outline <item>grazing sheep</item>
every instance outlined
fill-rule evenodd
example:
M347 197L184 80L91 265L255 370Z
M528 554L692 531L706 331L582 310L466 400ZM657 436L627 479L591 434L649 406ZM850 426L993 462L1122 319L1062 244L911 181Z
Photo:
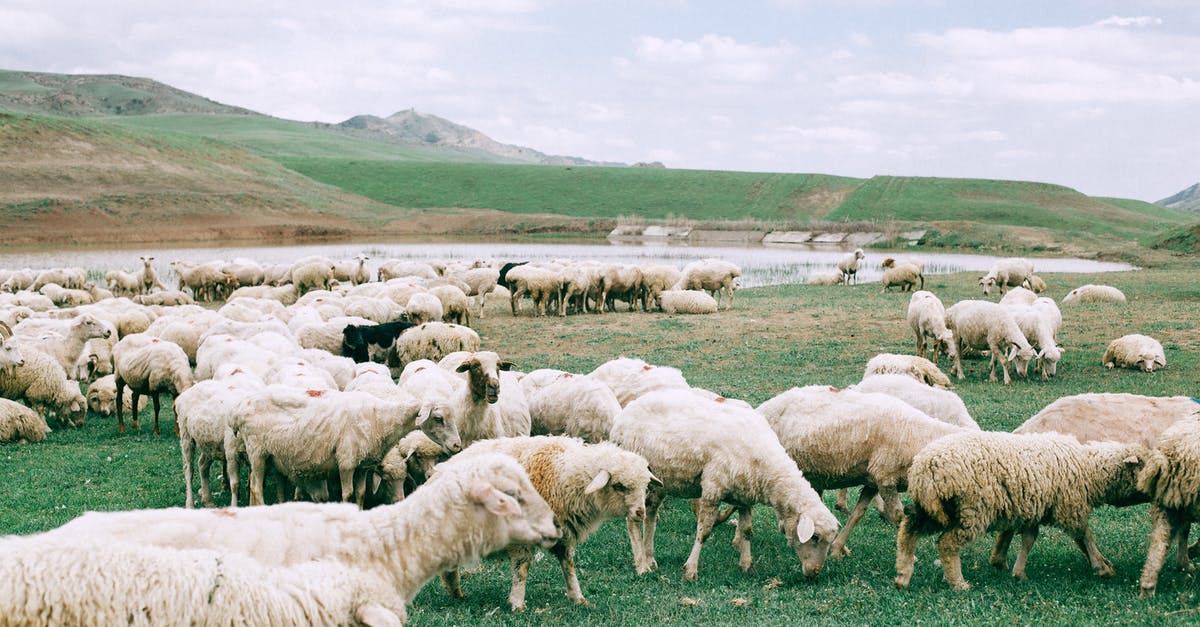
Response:
M641 359L622 357L604 363L591 372L589 376L604 383L612 390L623 407L640 397L650 392L665 389L687 389L691 387L684 378L681 372L676 368L650 365Z
M480 337L474 330L466 326L437 322L428 322L402 332L388 354L388 365L400 368L413 361L421 359L439 360L453 352L462 351L474 352L480 349Z
M808 386L789 390L761 404L756 410L764 416L782 444L814 489L819 490L863 486L858 502L830 547L830 555L834 557L850 555L844 544L877 493L883 499L889 518L898 523L902 515L898 493L906 488L908 470L914 455L930 442L945 435L960 432L962 428L932 418L893 396L832 388L827 386Z
M727 311L732 307L734 292L738 287L737 280L741 275L741 269L735 264L719 259L708 258L690 263L683 267L679 281L672 288L676 290L708 290L719 303L724 298Z
M226 302L241 298L254 298L275 300L286 306L295 304L300 295L294 285L290 283L279 285L260 285L239 287L229 295Z
M949 389L953 387L945 373L941 372L935 364L927 359L915 356L886 353L881 353L868 360L863 377L864 379L877 374L900 374L909 376L922 383L934 387Z
M334 281L334 264L329 259L315 259L306 262L302 260L293 265L291 273L292 282L297 292L301 296L313 290L330 290Z
M435 295L425 292L420 292L412 295L406 303L405 308L410 320L416 324L433 321L442 321L444 313L441 300Z
M400 625L407 605L428 580L448 568L471 562L514 543L551 544L560 538L551 510L515 459L502 455L480 455L467 460L442 463L433 478L405 502L361 512L347 505L299 503L230 510L165 509L86 514L60 528L35 537L5 540L1 545L7 558L0 565L0 615L17 624L125 624L134 617L144 624ZM110 585L112 578L147 577L152 586Z
M963 579L959 551L988 530L1021 532L1023 544L1032 545L1040 525L1051 524L1064 530L1073 538L1097 574L1110 577L1115 572L1097 548L1087 524L1093 507L1103 504L1118 504L1138 498L1136 478L1146 456L1145 447L1108 442L1081 444L1072 437L1049 434L1019 435L997 432L968 431L935 440L914 457L907 483L912 503L898 533L895 585L904 589L912 577L917 537L942 532L938 545L945 580L954 590L966 590L971 586ZM1024 579L1025 563L1018 560L1012 576ZM992 562L997 568L1006 568L1002 554L994 551Z
M85 269L80 267L72 267L68 268L56 268L46 269L39 272L29 288L34 291L38 291L44 286L51 283L57 284L68 289L81 289L87 281L87 274Z
M838 263L838 268L843 276L843 281L846 285L857 284L857 272L861 261L866 258L862 248L857 248L852 252L847 254L840 259Z
M531 433L535 435L555 435L562 434L578 437L588 442L595 443L607 440L613 421L622 408L617 397L609 386L593 377L562 372L551 381L532 390L525 383L531 379L528 375L520 381L526 393L531 420Z
M191 386L194 381L187 356L179 345L145 334L133 334L120 340L114 348L114 373L117 392L116 397L116 409L119 433L125 433L123 396L125 387L129 387L132 393L132 406L137 407L141 394L150 395L153 401L154 417L153 435L159 435L160 395L164 392L176 396ZM134 430L140 429L137 415L131 412L131 423Z
M644 458L609 443L587 444L572 438L557 436L488 439L474 444L455 457L464 460L480 454L504 454L516 458L529 474L531 482L553 511L563 537L548 550L558 559L566 582L568 598L576 604L588 604L581 591L575 566L575 548L608 518L624 516L630 521L639 522L644 518L647 486L654 479ZM512 585L508 601L513 611L525 610L526 580L536 547L526 542L507 547L512 569ZM442 575L451 597L461 598L462 594L457 569Z
M6 399L0 399L0 443L12 442L33 443L44 441L47 433L51 431L42 415L23 405L14 401Z
M1145 372L1152 372L1157 368L1163 368L1166 364L1165 354L1161 342L1149 336L1138 334L1129 334L1116 339L1109 343L1103 356L1102 362L1106 368L1113 368L1117 366L1128 368L1138 368Z
M1011 289L1000 299L999 304L1004 305L1032 305L1038 298L1034 292L1022 286L1018 286Z
M511 268L504 277L510 287L510 303L513 315L518 315L520 310L520 302L523 296L528 295L533 302L536 316L545 316L549 302L559 298L561 289L561 279L557 272L544 268L528 265L522 265Z
M965 428L978 430L979 426L969 413L962 399L952 391L931 387L916 380L910 376L898 374L872 374L849 388L864 393L882 393L898 398L920 411L933 418L949 424Z
M899 286L901 292L910 291L914 289L924 290L924 278L922 268L916 264L905 261L897 262L892 258L886 258L882 265L884 269L881 280L882 287L881 292L889 291L892 286Z
M806 285L825 286L829 286L840 285L846 281L846 275L840 271L818 271L808 275L805 281Z
M1059 398L1048 405L1013 431L1018 434L1055 432L1073 436L1083 443L1098 441L1113 441L1141 445L1149 448L1155 446L1161 433L1175 423L1200 408L1196 400L1187 396L1158 397L1123 393L1085 393Z
M599 289L598 285L602 279L602 267L596 264L575 264L564 267L560 273L561 287L558 315L564 318L569 308L578 313L587 313L589 309L589 301L591 301L593 311L599 306L595 304L599 299ZM644 301L646 297L644 288L641 295ZM594 302L592 298L593 294L596 294Z
M469 298L463 290L453 285L442 285L430 288L429 293L439 299L442 306L443 314L440 320L444 322L449 322L464 325L470 325L470 312L471 306Z
M990 351L990 372L988 381L997 382L995 368L998 361L1002 367L1004 385L1010 385L1008 365L1011 361L1019 376L1026 377L1028 365L1037 355L1021 331L1015 319L1006 307L989 301L968 300L959 302L946 310L946 322L953 334L956 353L952 373L957 373L958 380L963 380L965 376L961 362L963 348L986 349Z
M660 296L661 292L670 289L679 282L682 274L680 270L674 266L650 263L639 266L642 273L642 290L641 294L643 311L650 311L651 306L661 309Z
M109 374L96 379L88 386L86 396L88 409L99 416L111 416L115 413L116 391L115 375ZM129 411L136 415L145 409L147 398L141 397L136 411L132 409L132 397L127 397L124 401L124 411Z
M702 399L691 391L664 390L648 394L629 404L615 419L610 438L618 445L643 456L664 485L648 489L643 531L634 520L626 521L638 574L657 569L653 545L658 509L666 496L700 497L696 507L697 524L696 537L684 568L684 579L697 579L701 547L712 531L721 501L733 503L738 512L738 531L734 538L739 550L739 567L744 571L751 567L750 538L752 505L763 502L773 508L788 542L801 562L804 575L814 577L820 573L839 524L784 449L764 418L753 410Z
M1200 518L1200 417L1194 411L1187 417L1180 420L1163 432L1155 448L1150 454L1138 478L1138 488L1151 498L1151 528L1146 559L1140 579L1141 597L1154 596L1158 578L1167 554L1173 544L1177 546L1176 563L1181 570L1192 570L1187 540L1192 523Z
M669 314L707 314L718 313L718 302L702 290L664 290L659 293L659 301L663 312Z
M77 382L68 379L65 371L54 358L39 350L28 348L21 350L7 342L0 344L0 397L12 400L24 400L31 408L40 413L49 412L57 417L61 423L80 427L85 422L87 407L86 402Z
M1126 297L1119 289L1110 286L1087 284L1071 290L1061 301L1063 304L1084 303L1126 302Z
M1061 358L1063 350L1057 343L1055 336L1057 327L1051 315L1047 314L1045 310L1029 305L1006 305L1022 333L1036 351L1035 367L1042 373L1043 381L1056 374L1057 364Z
M458 273L454 276L468 285L467 295L474 298L478 308L478 316L482 318L484 314L485 296L495 289L499 276L499 270L492 268L481 267L471 269Z
M938 297L929 291L921 290L912 293L907 311L907 319L916 339L916 356L924 358L928 355L927 344L932 341L933 348L932 361L936 365L940 353L944 353L952 360L956 353L952 332L945 325L945 307Z
M339 354L351 358L357 363L366 363L372 361L371 354L384 355L394 346L398 337L406 331L419 325L406 321L397 321L380 324L347 324L342 327L342 338Z
M1029 260L1021 258L1006 258L995 261L989 272L979 279L979 284L983 289L983 295L990 295L991 289L998 286L1000 294L1004 294L1008 288L1021 286L1033 273L1033 264Z
M1035 275L1030 275L1026 280L1023 286L1032 291L1038 294L1044 293L1047 289L1047 285L1043 279Z
M609 264L602 269L602 285L600 297L597 306L597 312L616 311L615 304L618 298L628 303L628 311L635 311L642 290L643 278L641 268L636 266L623 264ZM689 289L684 287L676 289Z
M194 508L192 482L194 461L198 462L200 485L199 495L202 505L211 507L210 467L214 461L226 462L226 440L234 438L229 422L240 403L251 394L262 389L265 385L257 376L236 367L220 379L202 381L184 391L175 399L174 406L179 434L185 489L185 507ZM229 475L231 506L237 507L238 477ZM193 459L198 451L198 460Z

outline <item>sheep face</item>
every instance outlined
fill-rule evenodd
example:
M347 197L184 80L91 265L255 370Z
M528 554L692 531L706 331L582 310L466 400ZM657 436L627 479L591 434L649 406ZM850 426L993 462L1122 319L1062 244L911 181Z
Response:
M1153 353L1139 353L1138 360L1139 368L1146 372L1152 372L1157 368L1161 368L1165 366L1165 361L1160 357Z
M815 520L807 513L789 510L780 517L780 524L789 544L795 552L802 565L802 570L806 577L814 578L819 574L828 555L832 541L836 535L836 529L818 531Z
M983 295L989 295L992 288L996 286L996 281L995 277L986 276L981 278L980 278L978 283L983 289Z
M432 402L425 402L418 412L415 425L432 440L443 447L446 452L452 454L462 450L461 438L454 421L448 419L448 409L444 404Z
M1029 363L1038 356L1038 353L1031 348L1023 348L1013 345L1010 350L1008 356L1008 360L1014 367L1019 376L1027 376Z
M474 354L459 365L455 370L460 373L468 373L468 382L472 395L476 398L484 398L488 404L497 403L500 387L499 370L510 370L515 366L510 362L502 362L496 353L489 351L481 351Z
M98 338L109 338L112 332L102 323L90 315L85 314L79 317L74 324L75 327L83 329L83 338L87 339Z
M531 483L526 473L517 466L514 470L507 472L497 472L487 480L481 479L471 486L468 493L471 499L478 507L473 512L480 517L499 517L499 529L508 534L510 543L538 544L547 549L552 546L563 536L555 524L553 512ZM494 526L492 521L481 521L480 527Z
M1037 355L1037 362L1040 367L1044 379L1056 375L1056 370L1057 362L1061 359L1062 349L1056 346L1052 346L1042 349Z
M637 522L644 520L647 488L653 477L644 458L637 455L618 451L613 447L614 453L620 452L620 462L608 464L608 468L599 471L584 490L585 494L592 495L599 510L613 516L624 515L627 519Z
M0 343L0 369L16 366L23 366L25 362L23 357L18 349L16 345Z

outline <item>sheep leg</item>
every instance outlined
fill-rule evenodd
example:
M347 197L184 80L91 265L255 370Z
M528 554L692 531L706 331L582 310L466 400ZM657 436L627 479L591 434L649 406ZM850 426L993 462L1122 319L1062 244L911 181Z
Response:
M229 507L234 508L238 507L238 496L240 479L239 476L238 453L236 444L230 436L227 435L224 443L225 455L225 480L228 484L228 488L230 499Z
M1010 544L1015 532L1010 529L998 533L988 562L997 570L1007 570L1007 556Z
M1176 563L1178 568L1185 571L1192 571L1193 567L1190 561L1190 550L1187 543L1190 532L1191 525L1191 521L1186 518L1186 515L1180 514L1172 523L1175 530L1175 536L1172 541L1177 544Z
M259 455L251 454L248 450L248 455L250 459L249 494L249 505L264 505L263 490L264 478L266 471L266 459Z
M573 544L561 542L548 549L558 560L562 569L567 588L566 595L576 605L588 605L588 601L582 594L575 563L575 549Z
M116 409L118 421L118 433L125 433L126 430L123 415L123 402L125 383L120 376L115 378L116 386ZM131 410L131 419L136 422L136 403Z
M354 498L356 503L361 510L364 506L365 496L366 493L367 481L369 471L359 470L354 474Z
M1115 571L1110 563L1100 552L1094 541L1094 538L1089 527L1084 527L1082 533L1078 532L1072 533L1073 540L1088 559L1096 574L1101 577L1110 577L1114 575Z
M455 568L442 572L441 577L442 583L451 598L459 599L463 598L463 593L461 587L461 580L459 571Z
M917 538L917 533L912 527L911 520L906 516L901 522L897 538L896 569L896 576L893 583L897 589L906 588L910 583L916 560L915 554Z
M189 509L194 508L194 500L192 488L192 467L194 452L194 441L190 438L181 438L180 443L182 463L182 468L185 484L185 507ZM207 483L202 474L201 484L202 496ZM201 452L200 459L202 466L205 459L205 455Z
M637 574L653 571L659 569L656 561L654 547L657 518L657 513L665 497L661 492L655 491L647 493L646 504L646 513L644 525L643 556L642 570Z
M836 491L835 509L842 512L849 512L850 508L848 502L848 489L842 488Z
M1147 557L1140 578L1140 594L1142 598L1153 596L1155 592L1157 580L1170 547L1170 542L1174 534L1173 524L1171 518L1164 509L1154 504L1151 509L1152 528L1149 537L1149 545L1147 551Z
M739 568L744 572L750 572L752 568L751 540L753 536L751 506L740 506L736 508L738 512L737 528L735 532L734 545L739 549Z
M923 358L925 358L927 353L925 339L919 331L915 331L916 341L916 356ZM935 352L935 359L936 357L936 349Z
M526 610L525 597L529 568L533 558L533 550L527 545L516 545L509 548L509 554L512 574L512 578L509 599L511 609L515 612Z
M695 540L691 551L685 563L684 570L684 579L688 581L695 581L698 577L698 564L702 546L711 533L720 503L719 499L715 500L708 497L701 497L697 514L697 524Z
M348 503L355 499L355 468L352 466L348 468L339 468L339 477L341 492L341 501Z
M962 548L977 536L966 529L958 528L947 531L938 539L938 548L943 570L944 579L951 588L958 591L965 591L970 589L970 584L963 579L960 553Z
M958 380L962 382L965 378L961 362L962 344L959 337L956 334L953 339L956 348L954 357L953 358L953 366L951 370L951 374L956 374Z
M848 536L855 526L859 523L878 491L875 487L864 485L861 489L860 494L855 506L846 522L830 546L829 557L839 558L851 555L849 550L845 546Z
M1026 564L1029 553L1038 536L1039 529L1035 526L1033 529L1022 532L1022 540L1012 572L1012 576L1017 579L1023 581L1027 580L1026 571Z
M213 503L211 497L210 474L212 465L215 460L213 456L203 451L199 455L200 493L201 504L205 507L212 507ZM188 473L188 487L189 497L191 496L190 479L190 470Z
M154 425L152 433L156 436L160 435L159 421L160 411L160 396L158 390L151 393L153 405L154 415ZM138 401L138 397L135 391L135 394L133 398L134 406L135 408Z

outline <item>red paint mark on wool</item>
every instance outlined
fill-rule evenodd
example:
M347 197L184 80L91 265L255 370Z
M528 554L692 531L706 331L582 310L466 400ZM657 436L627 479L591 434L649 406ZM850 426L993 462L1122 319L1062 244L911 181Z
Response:
M214 515L224 517L230 518L234 518L238 515L235 512L227 509L216 509L211 511Z
M323 390L310 389L306 391L307 395L314 398L324 396L322 395L326 392Z
M237 368L229 374L231 376L243 373L243 372L244 371L239 368Z
M648 371L653 369L655 367L650 365L646 365L641 369L644 371Z

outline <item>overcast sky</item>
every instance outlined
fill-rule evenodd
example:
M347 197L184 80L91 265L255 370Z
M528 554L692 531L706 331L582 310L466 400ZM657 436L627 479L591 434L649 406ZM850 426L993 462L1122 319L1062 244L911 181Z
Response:
M0 5L0 68L65 73L114 73L147 77L220 101L291 120L338 122L357 114L386 116L409 107L475 128L496 139L550 153L629 163L657 160L676 168L825 173L858 177L880 174L1020 179L1064 184L1091 195L1158 200L1200 181L1200 2L1193 0L737 0L708 2L681 0L445 0L431 1L205 0L193 3L150 0L4 0Z

